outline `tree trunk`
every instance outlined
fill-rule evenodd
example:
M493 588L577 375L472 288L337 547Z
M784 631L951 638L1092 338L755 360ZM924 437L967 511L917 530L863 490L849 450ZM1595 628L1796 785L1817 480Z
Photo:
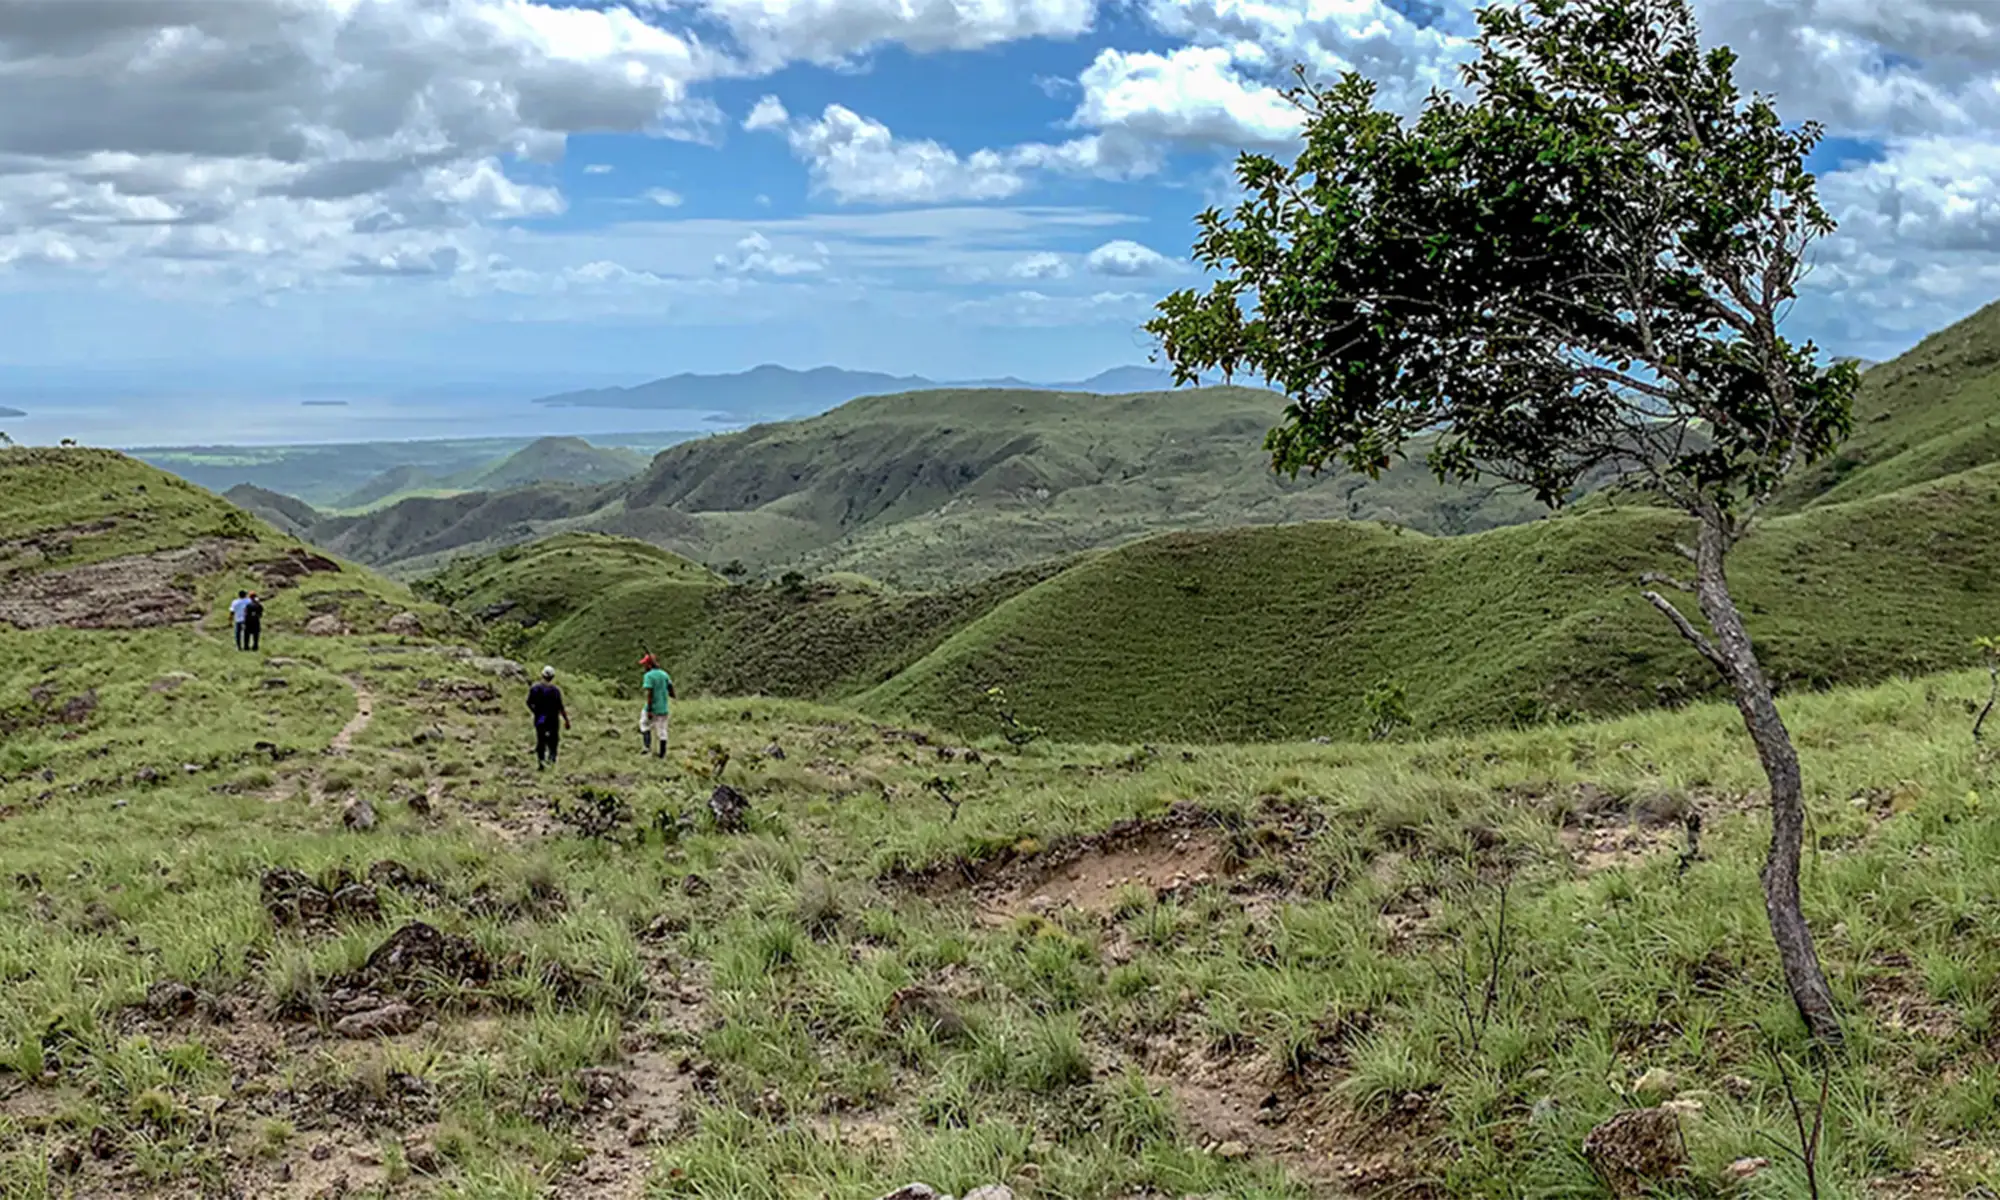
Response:
M1714 634L1717 664L1730 686L1769 783L1772 830L1768 859L1761 875L1768 919L1789 990L1812 1038L1829 1049L1843 1042L1838 1013L1801 907L1800 872L1805 817L1800 766L1797 754L1727 585L1723 561L1731 538L1720 513L1703 514L1696 554L1696 594L1701 611Z

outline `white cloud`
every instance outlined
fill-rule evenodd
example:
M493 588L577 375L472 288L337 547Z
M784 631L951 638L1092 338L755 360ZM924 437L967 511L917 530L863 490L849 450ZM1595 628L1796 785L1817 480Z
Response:
M813 241L810 256L781 251L760 232L754 231L734 244L733 253L717 255L714 263L718 270L738 275L763 275L784 278L821 275L827 271L829 252L824 242Z
M1091 29L1098 0L695 0L701 9L724 24L755 67L766 70L793 60L837 63L892 41L919 52L974 49L1034 37L1071 38ZM672 0L651 0L655 7L671 7Z
M742 127L749 131L763 131L783 128L791 120L783 103L775 96L765 95L758 100L744 121Z
M614 168L611 164L594 163L584 166L584 175L608 175L614 173Z
M685 199L680 193L664 188L652 188L643 193L644 198L661 207L673 208L681 206Z
M1012 278L1028 280L1050 280L1067 278L1071 273L1070 267L1061 255L1050 252L1039 252L1020 259L1008 268L1007 275Z
M1054 327L1084 324L1136 325L1144 320L1156 297L1136 292L1103 292L1082 296L1056 296L1033 290L1024 290L993 297L961 302L952 306L950 312L953 317L970 324L1009 327Z
M1123 160L1095 136L1055 145L1031 143L1000 150L980 149L965 156L931 139L898 139L885 124L837 104L829 104L818 119L791 118L773 97L760 100L744 127L784 134L794 154L806 162L815 190L831 194L841 203L928 204L1006 199L1027 189L1031 171L1107 174L1143 171L1144 164Z
M565 206L555 190L516 181L502 164L508 158L551 159L578 132L698 132L713 121L713 105L689 94L690 85L723 70L727 63L696 40L647 23L625 9L578 9L520 0L165 0L150 4L58 0L10 0L0 11L0 68L9 99L0 109L0 259L17 267L50 257L34 247L68 246L81 264L149 263L164 276L240 273L246 261L274 287L314 276L451 274L473 259L481 225L556 214Z
M1379 82L1382 101L1401 111L1415 111L1431 89L1456 86L1455 67L1471 53L1470 41L1446 27L1467 24L1461 2L1439 16L1455 18L1421 26L1384 0L1148 0L1146 9L1154 24L1167 33L1223 55L1222 61L1272 82L1287 82L1293 64L1303 64L1318 77L1329 80L1353 70ZM1197 59L1189 83L1219 69L1217 59Z
M1083 97L1072 120L1077 124L1143 141L1190 143L1235 148L1269 146L1294 140L1304 124L1300 110L1274 88L1248 79L1236 67L1230 50L1188 46L1165 55L1104 50L1081 76Z
M1174 262L1150 248L1129 240L1119 239L1104 243L1086 257L1086 266L1093 273L1106 276L1129 278L1160 275L1171 272L1175 267Z

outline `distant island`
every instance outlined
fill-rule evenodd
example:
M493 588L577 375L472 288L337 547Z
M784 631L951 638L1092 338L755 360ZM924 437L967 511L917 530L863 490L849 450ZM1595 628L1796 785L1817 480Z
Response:
M300 404L305 407L347 407L350 403L345 400L303 400Z
M629 387L599 388L544 397L531 402L541 406L710 411L709 424L793 418L823 412L861 397L943 389L1005 389L1104 394L1122 394L1171 390L1175 383L1169 370L1140 366L1115 367L1083 380L1061 383L1033 383L1010 377L941 383L918 375L900 376L823 367L803 371L767 364L733 374L681 374Z
M29 414L21 410L15 409L10 407L0 406L0 419L9 418L18 418L25 417Z

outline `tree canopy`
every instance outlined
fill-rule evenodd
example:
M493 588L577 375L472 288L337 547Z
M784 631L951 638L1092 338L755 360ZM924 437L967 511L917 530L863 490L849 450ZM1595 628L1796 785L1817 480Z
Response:
M1484 11L1463 94L1436 93L1413 120L1376 108L1374 85L1355 74L1323 87L1302 79L1290 95L1306 112L1304 143L1294 163L1246 153L1236 167L1245 196L1232 213L1203 212L1193 257L1220 277L1206 293L1186 289L1166 299L1149 325L1182 382L1211 370L1257 372L1289 395L1289 409L1267 443L1278 466L1294 472L1334 465L1376 474L1415 438L1431 436L1430 464L1443 478L1499 477L1529 486L1544 503L1559 504L1587 472L1640 472L1689 511L1753 508L1791 469L1826 453L1847 433L1857 373L1849 363L1819 368L1817 347L1790 343L1778 330L1806 265L1806 247L1833 228L1804 162L1821 135L1817 125L1786 129L1768 99L1739 92L1729 49L1704 50L1684 0L1530 0Z

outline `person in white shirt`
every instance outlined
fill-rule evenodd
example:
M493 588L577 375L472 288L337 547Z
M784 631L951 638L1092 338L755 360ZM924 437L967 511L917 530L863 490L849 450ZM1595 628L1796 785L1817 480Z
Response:
M238 650L245 649L245 612L250 603L248 591L239 591L238 597L230 606L234 626L235 644Z

